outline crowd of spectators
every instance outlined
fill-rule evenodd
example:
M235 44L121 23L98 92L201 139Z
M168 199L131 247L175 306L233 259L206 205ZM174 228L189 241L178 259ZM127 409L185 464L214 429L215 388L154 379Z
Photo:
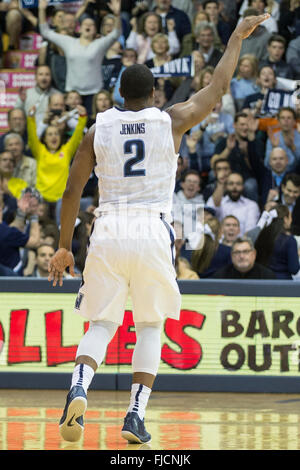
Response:
M152 69L188 56L192 57L194 73L189 76L170 75L155 77L155 106L163 110L176 103L184 101L210 83L215 68L237 23L247 16L269 12L271 16L243 42L238 65L228 91L206 119L184 135L179 153L173 201L173 222L176 233L176 267L178 279L224 278L235 279L299 279L300 235L300 102L297 93L297 82L300 78L300 0L121 0L121 15L118 1L83 0L73 14L66 7L64 2L52 6L45 0L39 0L37 8L24 8L15 0L2 0L0 4L0 37L1 63L6 52L19 49L21 35L30 32L41 34L43 41L35 65L35 86L25 90L21 88L14 108L8 112L8 131L0 137L0 276L48 277L47 264L58 246L61 201L73 157L86 131L95 121L96 115L114 106L122 107L124 103L119 93L120 78L124 69L133 63L141 63ZM98 201L98 181L93 171L83 192L72 245L76 266L76 275L81 276L84 266L87 245Z

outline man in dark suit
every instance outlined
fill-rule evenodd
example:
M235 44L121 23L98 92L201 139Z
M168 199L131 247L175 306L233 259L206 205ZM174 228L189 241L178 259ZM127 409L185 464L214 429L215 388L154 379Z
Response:
M218 270L213 276L213 278L222 279L276 279L275 274L269 269L256 262L256 251L250 238L246 237L236 238L233 244L231 252L232 264Z
M215 32L213 26L207 22L200 26L197 31L196 41L199 45L199 51L203 54L205 61L205 66L211 66L216 67L217 64L222 56L222 52L218 49L214 47L215 36Z

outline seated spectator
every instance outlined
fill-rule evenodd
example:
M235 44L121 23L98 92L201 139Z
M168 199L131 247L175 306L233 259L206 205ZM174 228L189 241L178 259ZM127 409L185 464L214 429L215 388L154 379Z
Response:
M88 128L96 122L96 117L98 113L101 113L109 109L113 106L113 102L112 97L110 92L106 90L100 90L99 92L95 94L93 99L92 106L92 113L87 125Z
M25 192L18 201L18 209L15 218L11 224L9 225L2 221L2 207L0 207L0 276L23 276L23 265L20 253L20 248L36 248L40 241L40 232L37 215L38 201L35 194L29 192ZM30 222L25 225L25 221Z
M269 39L271 35L267 29L263 24L260 24L247 38L243 40L241 48L240 57L246 54L251 54L255 56L259 61L266 59L268 54L267 48L267 44ZM258 16L258 10L251 8L249 8L244 11L243 16L244 18L248 16Z
M33 271L30 275L30 277L43 278L48 278L49 274L48 268L50 260L54 256L55 252L55 250L53 246L48 244L43 243L38 246L36 250L36 254L34 262L35 267L34 267Z
M232 247L233 243L238 237L240 233L240 224L238 218L232 215L225 216L221 223L221 235L220 242L224 245Z
M5 151L0 154L0 192L17 199L20 198L22 192L28 185L28 183L22 179L13 177L14 170L16 165L15 164L15 159L11 151Z
M253 153L249 159L251 165L258 183L260 199L263 206L268 202L272 200L280 200L282 192L282 183L288 170L289 161L285 150L279 147L274 147L270 154L270 168L266 168L260 155Z
M219 221L223 220L226 215L233 215L237 217L240 223L240 233L243 235L255 226L260 216L260 212L258 204L254 201L243 196L244 184L242 175L238 173L231 173L228 177L223 192L218 188L208 200L206 205L215 209L217 217Z
M71 138L66 143L62 144L62 137L59 129L55 126L48 126L41 140L37 137L36 124L34 116L34 107L28 118L28 141L33 155L37 163L37 178L36 187L46 201L56 203L62 197L66 184L69 172L69 167L78 146L82 139L84 130L87 120L85 107L79 106L77 108L80 116L78 120L78 124Z
M292 68L283 58L285 54L286 48L286 41L283 36L277 35L273 35L269 38L267 47L268 53L268 57L260 62L260 66L267 65L272 67L277 78L278 77L293 79L294 77Z
M201 178L199 172L193 170L189 170L184 173L181 184L182 189L173 195L173 207L172 209L174 221L184 224L185 221L188 226L184 226L184 235L188 232L192 232L193 224L196 220L197 216L197 209L203 207L204 201L202 194L200 194L201 188Z
M16 133L10 133L5 136L4 143L4 147L5 151L11 152L14 158L14 167L13 176L20 179L25 181L29 187L35 187L36 183L36 178L37 172L36 167L36 163L34 159L24 154L24 142L20 134Z
M280 130L273 133L271 130L268 134L264 163L267 168L270 168L270 164L269 159L271 151L273 147L281 147L286 151L289 161L288 171L293 171L300 163L300 133L296 129L296 114L295 110L289 107L282 107L278 114L278 119Z
M160 16L153 12L147 12L142 17L140 21L140 26L138 25L135 17L131 19L132 29L129 36L126 41L126 49L135 49L137 52L137 62L142 64L153 58L155 54L151 47L153 38L159 33L163 32L162 24ZM176 55L180 50L180 44L175 29L175 23L173 19L169 19L167 23L168 31L167 35L168 37L169 48L168 52L170 56Z
M227 265L230 261L230 248L219 242L220 234L220 222L213 216L204 227L204 239L201 247L191 252L191 267L197 273L200 278L207 278L212 277L215 272L222 267Z
M189 167L207 172L211 169L210 161L215 152L215 144L222 138L227 138L227 136L234 133L233 119L231 115L222 110L222 102L220 101L206 118L197 125L191 129L190 136L186 135L185 139L188 149L188 156L190 163ZM196 158L201 160L201 161L197 169L195 160ZM194 137L195 132L197 137L196 146Z
M39 0L39 21L40 31L43 37L52 42L62 49L65 55L67 67L66 82L66 91L77 90L82 97L84 105L89 115L91 112L91 105L93 96L103 87L102 69L101 68L104 55L109 48L118 38L121 32L120 9L120 1L116 0L110 4L117 19L115 27L111 33L104 37L96 38L97 31L95 21L91 18L83 18L80 25L79 38L72 37L67 35L62 35L51 30L48 25L46 19L46 14L47 0ZM92 45L94 47L86 47Z
M153 52L153 57L145 62L145 65L150 68L157 67L161 66L167 62L169 62L172 58L169 52L169 43L168 36L162 33L157 33L153 38L151 42L151 49Z
M208 14L210 22L215 25L219 36L221 39L223 45L227 44L232 32L232 25L224 18L220 12L220 2L217 0L205 0L203 3L203 10Z
M293 76L296 78L300 77L300 36L299 36L289 42L286 52L286 60L287 64L291 67L293 72Z
M298 272L300 267L299 263L297 243L294 236L290 235L290 231L292 220L291 214L288 208L282 205L277 205L276 210L278 217L272 220L270 224L262 229L256 241L255 245L257 253L257 259L260 263L273 271L276 275L276 279L288 280L292 280L292 275L294 275Z
M213 276L213 278L220 279L276 279L275 274L271 270L256 262L256 251L250 238L246 237L240 237L235 240L232 246L231 255L232 263L227 266L220 269Z
M24 90L24 97L22 92L17 99L15 104L15 108L23 108L27 116L29 111L34 105L36 108L36 118L37 122L41 121L48 107L48 103L49 97L53 94L58 92L58 90L51 86L52 80L52 76L50 67L46 65L37 65L35 72L35 77L36 83L35 87Z
M223 196L224 186L226 183L228 177L231 172L230 164L227 158L215 159L212 170L213 174L213 181L207 183L203 191L203 197L206 202L209 198L219 186Z
M241 56L238 63L236 76L232 78L230 86L232 96L234 100L236 107L238 111L241 109L246 97L255 93L259 91L256 81L258 76L258 61L254 55L246 54Z
M205 65L215 67L218 63L222 56L222 52L221 49L215 46L215 30L212 24L208 22L203 22L197 29L196 41L196 45L195 49L199 51L203 56L205 60Z
M284 205L288 207L293 216L294 211L296 203L300 196L300 174L290 173L285 175L282 181L281 186L281 191L279 194L279 202Z
M0 136L0 152L4 151L4 140L7 134L11 133L15 133L19 134L22 138L24 143L24 148L27 154L29 154L27 130L26 119L26 114L22 108L13 108L8 111L7 115L8 121L8 131Z
M221 138L217 143L215 147L215 154L211 160L211 165L214 166L214 162L220 158L222 159L227 158L230 164L231 171L239 173L242 175L244 182L244 187L245 195L251 199L257 201L258 197L258 186L253 169L249 163L251 154L261 154L262 143L251 126L252 122L244 111L236 114L234 121L234 128L235 132L227 137Z
M242 111L245 109L251 109L255 116L262 116L262 106L264 98L269 90L276 88L277 79L274 71L272 67L267 65L261 67L259 71L257 81L256 83L260 90L256 92L247 96L246 97L242 105Z
M185 35L190 34L191 32L191 23L188 16L185 12L172 6L172 0L155 0L154 11L161 16L163 32L168 33L168 20L172 19L175 23L175 31L179 41L181 43Z

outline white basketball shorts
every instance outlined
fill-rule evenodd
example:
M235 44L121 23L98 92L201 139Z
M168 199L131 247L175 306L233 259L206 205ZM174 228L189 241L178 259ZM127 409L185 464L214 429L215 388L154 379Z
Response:
M175 233L171 225L158 215L150 217L146 215L130 216L102 214L95 222L91 236L84 270L82 283L77 296L75 307L75 312L92 321L104 320L122 324L128 296L131 297L134 322L158 322L167 317L179 320L181 301L181 297L176 280L176 274L174 266L175 248L174 250Z

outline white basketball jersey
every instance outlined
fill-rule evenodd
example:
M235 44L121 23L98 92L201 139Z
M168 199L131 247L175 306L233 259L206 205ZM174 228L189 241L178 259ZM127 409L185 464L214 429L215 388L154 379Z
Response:
M95 213L116 210L117 206L126 209L142 209L169 214L171 212L178 156L175 151L172 133L171 119L169 114L154 107L136 111L127 111L115 107L97 115L94 142L94 149L96 157L96 165L95 170L99 183L99 206Z

